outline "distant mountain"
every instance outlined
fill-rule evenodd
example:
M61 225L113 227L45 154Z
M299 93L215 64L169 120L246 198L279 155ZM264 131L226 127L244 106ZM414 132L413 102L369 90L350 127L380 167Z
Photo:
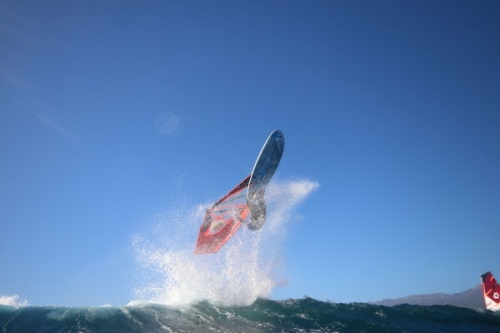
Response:
M484 309L485 306L483 298L481 284L471 289L459 293L451 294L438 293L434 294L415 295L394 299L386 299L373 303L377 305L392 306L401 304L422 305L428 306L429 305L449 305L473 309Z

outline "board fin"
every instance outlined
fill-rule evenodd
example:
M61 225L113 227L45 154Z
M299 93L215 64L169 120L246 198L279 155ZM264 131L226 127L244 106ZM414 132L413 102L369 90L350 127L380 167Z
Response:
M483 294L485 303L486 310L492 311L493 312L500 311L500 286L494 277L491 272L485 272L481 277Z

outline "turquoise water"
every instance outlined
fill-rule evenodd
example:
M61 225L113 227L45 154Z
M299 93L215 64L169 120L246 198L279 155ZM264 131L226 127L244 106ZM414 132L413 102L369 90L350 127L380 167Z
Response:
M341 304L319 301L309 298L279 301L260 299L248 306L219 306L206 302L201 302L193 305L171 306L151 304L117 307L18 307L0 306L0 330L5 333L56 332L202 332L500 332L500 316L468 309L449 306L422 306L404 305L389 307L361 303Z

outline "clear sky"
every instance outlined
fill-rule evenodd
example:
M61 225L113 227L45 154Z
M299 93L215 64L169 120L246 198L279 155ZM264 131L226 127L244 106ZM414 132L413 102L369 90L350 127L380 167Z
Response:
M193 207L214 201L248 174L261 146L271 130L282 129L286 139L285 153L275 179L284 183L303 180L320 184L294 211L281 247L284 263L280 278L288 283L273 290L272 298L309 297L342 302L364 302L422 293L459 292L477 285L481 274L488 270L500 276L499 243L500 221L500 1L38 1L6 0L0 2L0 296L36 305L74 305L125 304L134 298L133 291L141 274L133 244L134 237L151 233L159 214L168 214L177 205ZM193 228L192 246L197 236Z

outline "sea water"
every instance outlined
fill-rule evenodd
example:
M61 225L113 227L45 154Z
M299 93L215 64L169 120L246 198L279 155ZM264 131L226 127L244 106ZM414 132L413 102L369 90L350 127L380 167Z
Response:
M188 305L172 306L146 303L119 307L20 307L0 306L0 331L5 332L41 333L46 332L194 332L500 332L500 317L491 314L468 309L449 306L427 306L405 305L386 307L360 303L340 304L318 301L310 298L276 301L259 298L250 305L244 306L234 306L216 305L207 301L202 301Z

